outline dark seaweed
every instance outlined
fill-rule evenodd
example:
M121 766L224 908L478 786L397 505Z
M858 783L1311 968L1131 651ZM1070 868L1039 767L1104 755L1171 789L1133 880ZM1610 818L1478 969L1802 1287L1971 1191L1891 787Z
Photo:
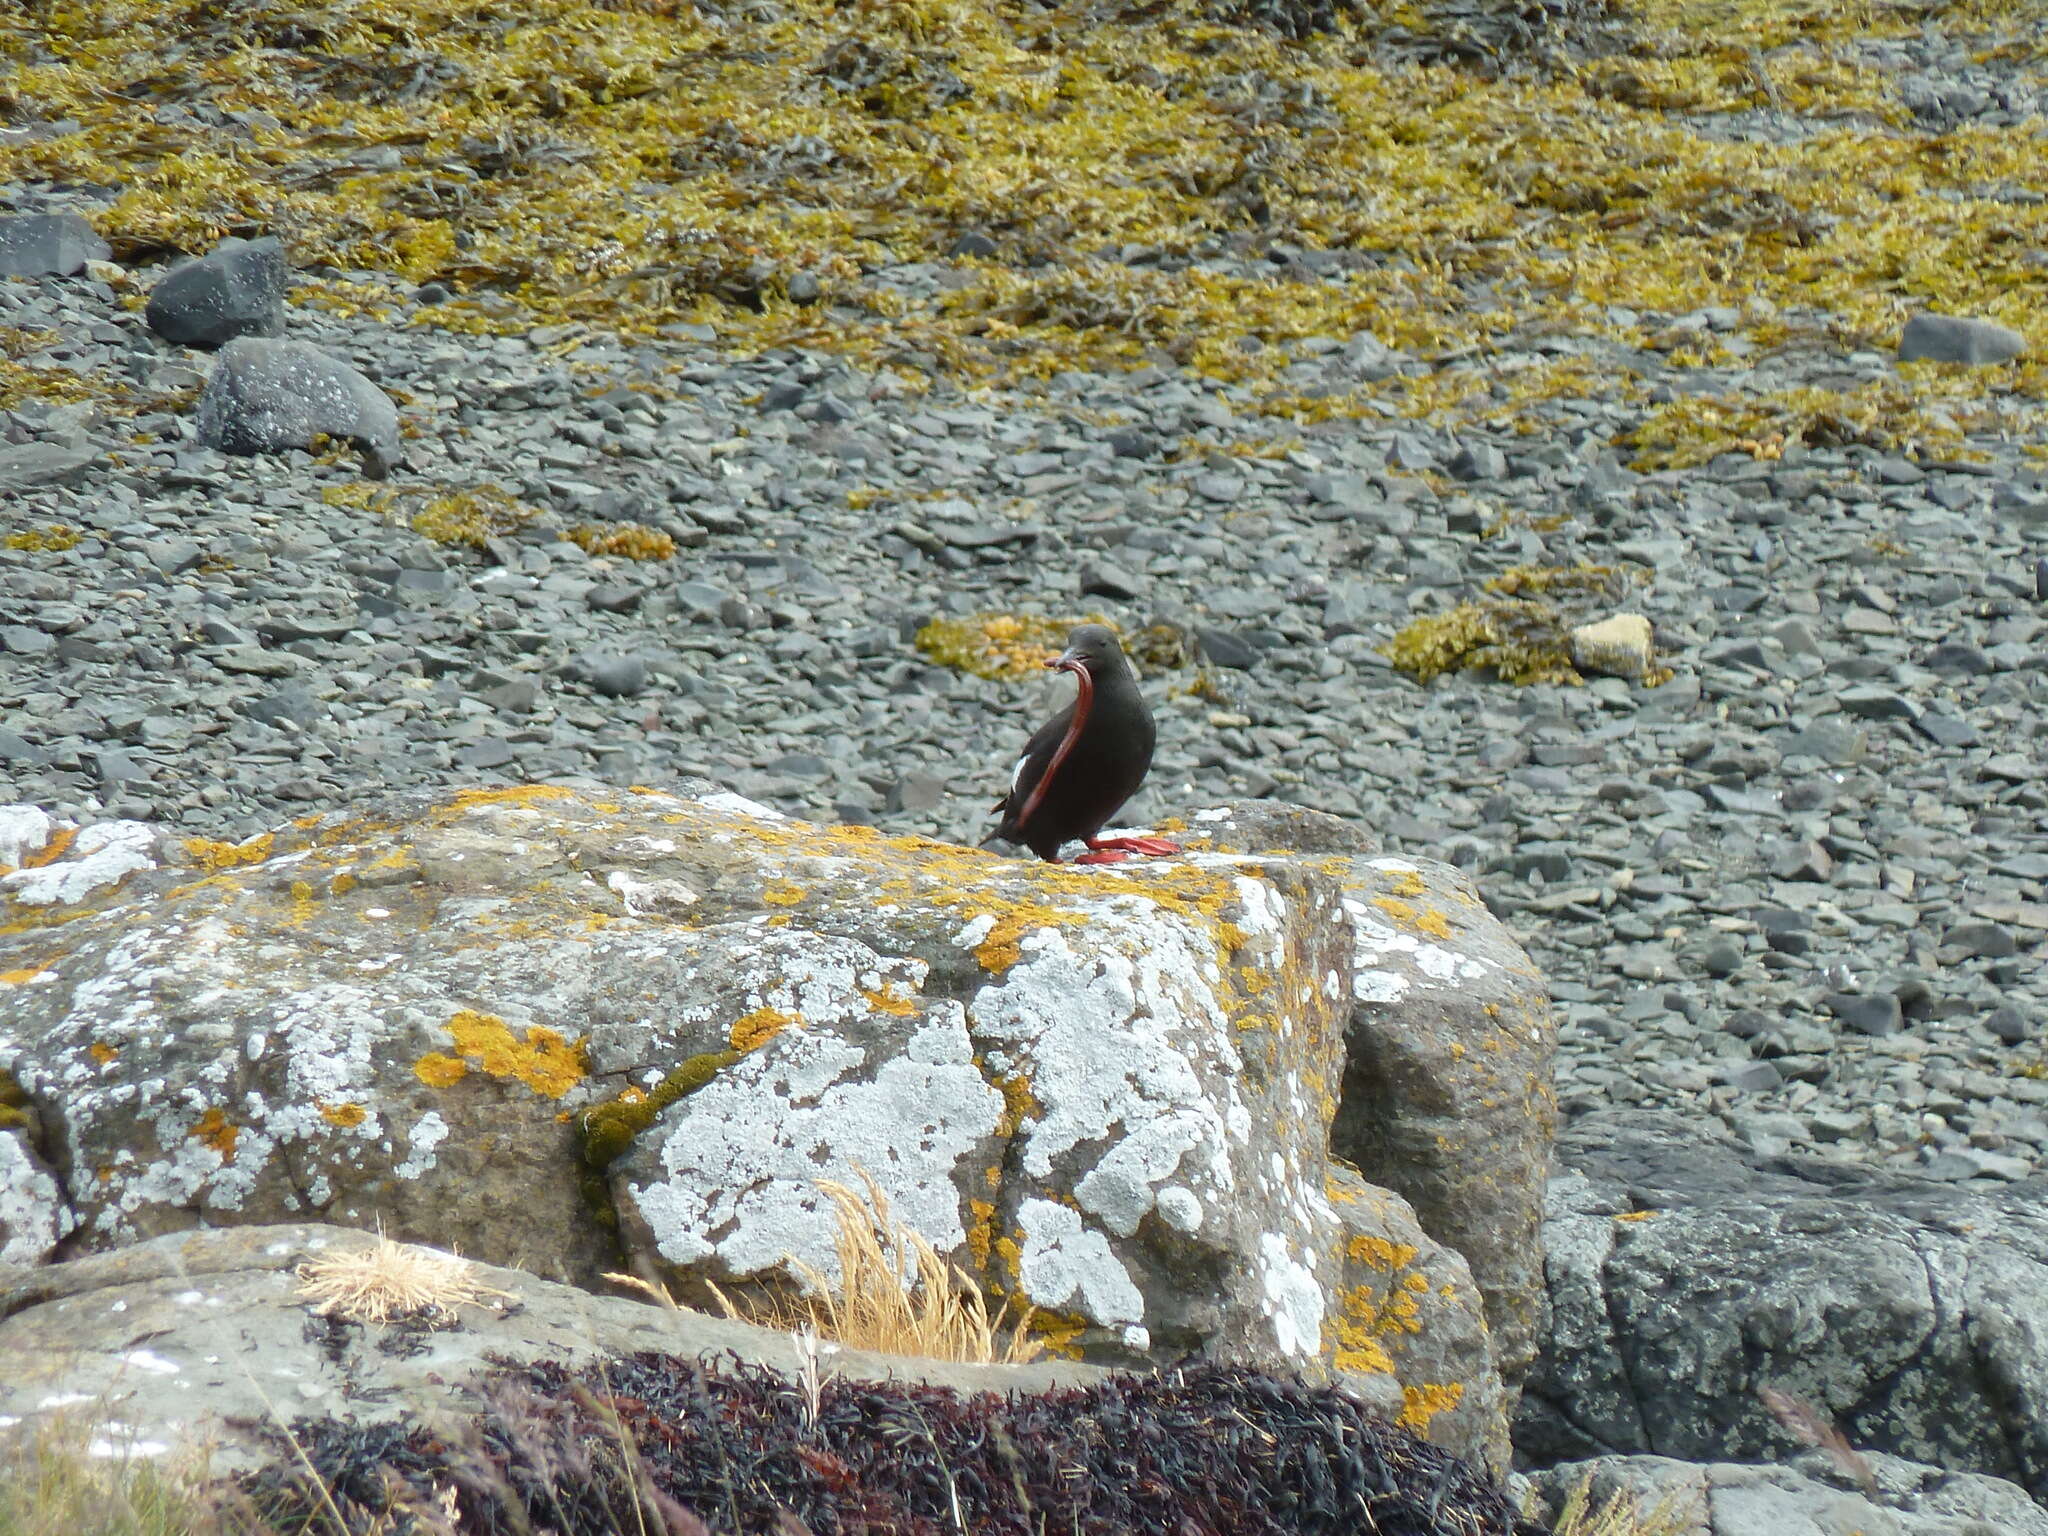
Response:
M454 1437L417 1427L304 1420L292 1427L301 1451L243 1482L275 1524L311 1519L334 1525L306 1469L323 1481L350 1532L461 1532L485 1536L614 1536L620 1532L789 1536L1127 1536L1127 1532L1176 1536L1534 1536L1495 1482L1459 1459L1369 1414L1345 1394L1234 1368L1200 1368L1158 1377L1120 1376L1091 1387L1003 1397L910 1383L826 1382L814 1415L800 1387L772 1370L736 1362L723 1367L646 1352L576 1371L551 1362L505 1371L487 1389L488 1408Z

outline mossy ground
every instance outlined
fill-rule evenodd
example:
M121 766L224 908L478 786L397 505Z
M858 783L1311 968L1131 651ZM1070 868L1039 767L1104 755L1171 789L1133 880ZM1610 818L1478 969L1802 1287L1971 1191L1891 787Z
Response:
M7 117L80 126L0 147L0 180L117 189L95 221L123 260L204 249L226 234L281 233L296 264L386 275L369 283L310 276L299 301L375 311L404 284L439 280L456 298L413 312L414 325L516 332L563 320L644 333L675 322L710 322L728 345L834 348L909 374L1020 378L1169 359L1301 421L1378 409L1539 425L1531 411L1560 394L1632 395L1637 382L1568 355L1499 374L1485 360L1505 334L1541 331L1655 345L1680 369L1729 361L1729 336L1657 340L1670 317L1713 304L1735 308L1752 358L1785 348L1886 346L1913 307L1985 315L2026 332L2035 360L1998 369L1997 398L1941 369L1910 369L1868 400L1750 399L1724 385L1646 409L1636 442L1644 463L1678 465L1818 434L1938 449L1961 433L2037 411L2048 383L2048 322L2028 260L2048 243L2041 126L1920 130L1869 43L1932 25L2038 90L2048 52L2034 1L1637 0L1618 9L1606 57L1553 48L1461 65L1405 63L1388 41L1435 25L1410 6L1311 6L1330 27L1299 40L1217 18L1259 14L1257 5L1027 6L1008 0L773 0L731 13L669 1L530 0L484 8L449 0L248 1L232 10L151 0L68 0L0 16ZM1297 341L1365 331L1450 366L1315 396L1287 377ZM3 387L117 391L42 366L34 332L7 345ZM929 303L906 300L875 274L917 260L953 262L958 282ZM1274 255L1262 276L1202 264L1225 253ZM1773 112L1802 122L1782 143L1741 125ZM1291 253L1341 252L1334 275L1310 274ZM949 256L967 231L994 242L987 259Z

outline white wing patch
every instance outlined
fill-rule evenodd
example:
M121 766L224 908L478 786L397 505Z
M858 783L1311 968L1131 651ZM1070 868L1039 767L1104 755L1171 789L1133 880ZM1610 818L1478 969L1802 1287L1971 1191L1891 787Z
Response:
M1010 779L1010 794L1014 797L1017 793L1025 770L1029 762L1028 754L1019 758L1015 764Z

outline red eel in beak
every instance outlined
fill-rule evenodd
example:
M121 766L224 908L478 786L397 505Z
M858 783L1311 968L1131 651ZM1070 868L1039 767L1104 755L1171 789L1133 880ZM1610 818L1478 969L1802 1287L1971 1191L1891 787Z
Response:
M1084 729L1093 701L1093 679L1079 657L1070 651L1044 663L1046 669L1070 671L1077 680L1077 695L1073 719L1044 771L1040 776L1016 821L1018 830L1027 825L1041 803L1048 788Z

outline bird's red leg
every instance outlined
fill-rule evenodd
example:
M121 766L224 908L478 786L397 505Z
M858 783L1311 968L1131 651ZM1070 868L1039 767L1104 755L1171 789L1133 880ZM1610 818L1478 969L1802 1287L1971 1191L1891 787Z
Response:
M1093 681L1085 667L1078 662L1064 664L1051 664L1073 673L1077 684L1077 695L1074 715L1068 729L1028 797L1016 820L1015 829L1021 832L1040 805L1052 781L1084 729L1092 705Z
M1102 863L1119 862L1133 853L1156 857L1178 855L1184 851L1180 846L1166 838L1140 836L1108 838L1092 837L1085 840L1091 853L1076 857L1075 863Z

